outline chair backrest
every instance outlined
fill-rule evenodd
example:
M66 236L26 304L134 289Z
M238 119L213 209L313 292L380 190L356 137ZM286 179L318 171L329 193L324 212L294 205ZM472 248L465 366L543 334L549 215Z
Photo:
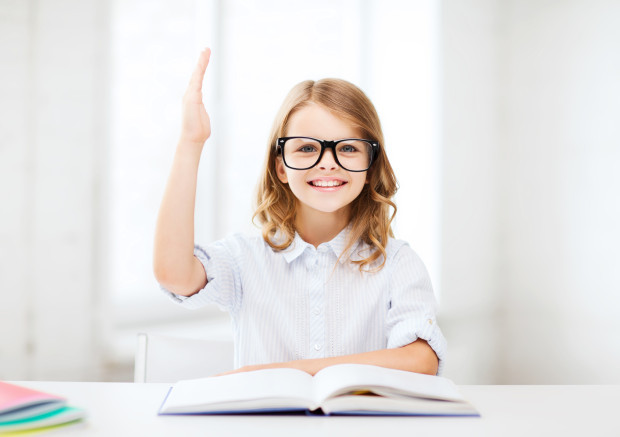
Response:
M234 369L234 350L232 341L205 340L140 333L138 337L134 369L134 382L175 382L182 379L191 379L209 376Z

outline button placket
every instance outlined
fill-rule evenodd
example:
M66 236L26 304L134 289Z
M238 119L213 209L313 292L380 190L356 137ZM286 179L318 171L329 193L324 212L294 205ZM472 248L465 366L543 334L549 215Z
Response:
M307 256L305 260L305 264L307 269L311 270L315 270L318 266L318 258L316 252L312 254Z
M324 321L323 312L324 298L323 294L324 280L322 270L317 268L321 266L322 257L320 253L314 252L308 259L313 271L309 285L310 303L309 311L310 315L310 333L309 344L311 345L310 352L310 356L316 358L322 358L324 346Z

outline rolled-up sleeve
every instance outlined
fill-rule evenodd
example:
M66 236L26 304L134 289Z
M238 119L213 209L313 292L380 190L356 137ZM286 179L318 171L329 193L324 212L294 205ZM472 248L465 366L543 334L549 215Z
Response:
M205 287L196 293L188 297L173 293L160 285L162 291L178 304L191 309L199 308L209 304L216 304L221 310L233 312L239 307L242 296L242 290L239 261L238 252L235 248L235 242L231 239L218 241L203 248L197 244L194 248L194 254L204 267L207 278L207 283Z
M395 348L404 346L420 339L426 340L436 354L439 360L438 374L442 374L447 346L446 340L437 324L436 315L437 305L428 273L424 265L418 256L408 245L404 244L394 256L392 267L389 309L387 315L387 348Z

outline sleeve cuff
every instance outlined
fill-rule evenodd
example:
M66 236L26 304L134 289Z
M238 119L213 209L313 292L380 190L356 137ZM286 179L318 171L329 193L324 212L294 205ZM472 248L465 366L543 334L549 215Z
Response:
M191 296L187 296L179 295L167 289L160 284L160 287L163 293L169 297L172 301L189 309L195 309L203 307L208 304L216 303L222 310L227 310L220 303L214 300L211 292L207 293L207 288L211 288L212 277L207 277L208 282L207 286ZM205 273L209 271L207 267L209 263L209 258L204 250L200 246L195 245L194 250L194 254L198 260L202 263Z
M388 341L387 348L396 348L404 346L417 340L418 338L427 341L436 354L439 361L437 375L441 375L444 370L447 347L447 342L436 322L435 317L429 317L420 322L416 322L412 320L403 320L392 328Z

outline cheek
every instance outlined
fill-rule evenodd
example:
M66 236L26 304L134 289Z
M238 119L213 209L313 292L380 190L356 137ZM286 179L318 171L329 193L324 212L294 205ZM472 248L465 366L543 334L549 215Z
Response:
M365 185L369 183L369 177L365 174L360 174L353 179L353 182L355 186L360 188L360 192Z
M289 187L293 192L297 192L307 187L304 176L293 173L289 175L287 175L287 179L289 186Z

